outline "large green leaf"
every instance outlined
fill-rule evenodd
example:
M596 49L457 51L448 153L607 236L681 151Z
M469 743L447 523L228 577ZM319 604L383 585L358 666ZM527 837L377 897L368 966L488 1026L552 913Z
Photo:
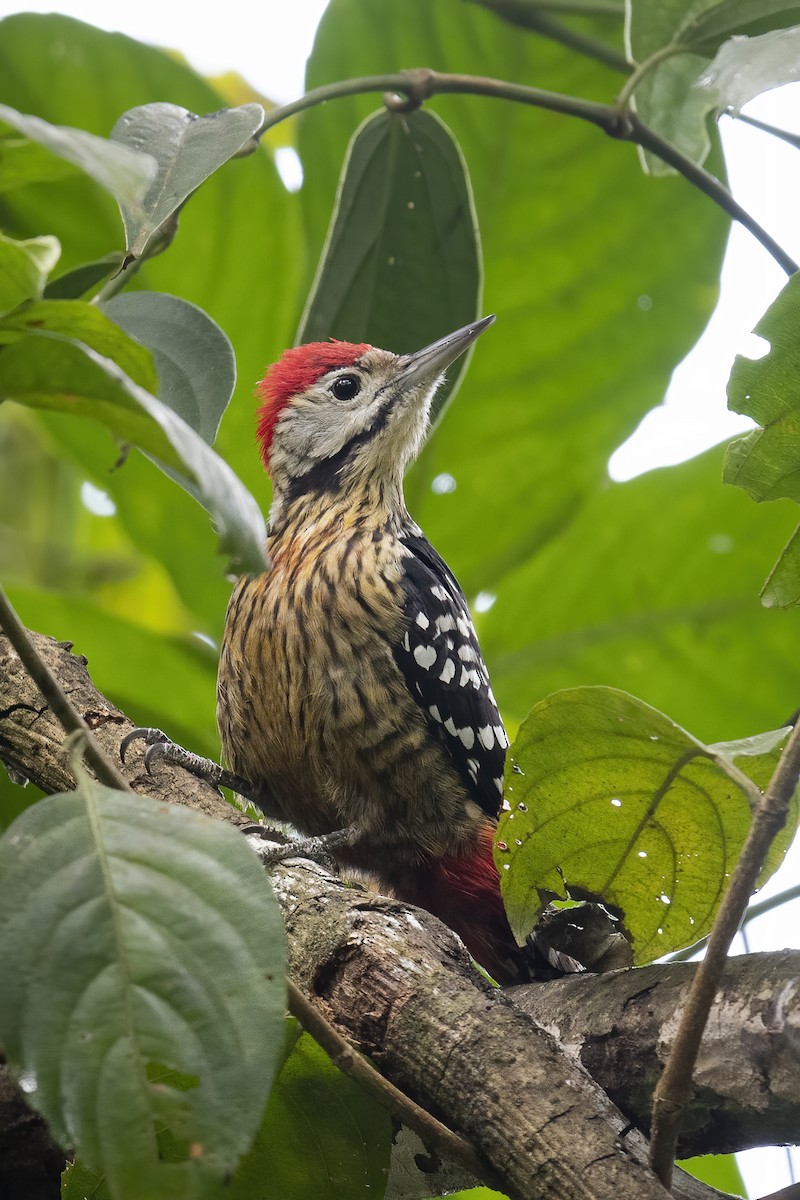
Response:
M303 1034L291 1052L274 1085L262 1126L253 1146L240 1165L226 1193L230 1200L306 1200L310 1197L323 1197L327 1200L379 1200L385 1191L392 1140L391 1121L386 1111L335 1066L310 1036Z
M478 235L469 179L461 153L449 130L434 114L423 111L391 115L383 110L367 119L355 133L347 152L325 249L298 335L298 342L325 340L331 336L358 343L364 342L400 353L414 352L480 316L481 268ZM434 399L436 416L455 392L470 355L460 358Z
M141 257L151 240L187 199L207 178L251 141L265 118L261 104L252 103L200 116L178 105L157 101L130 109L120 117L111 132L113 142L152 157L157 165L155 176L146 195L133 195L128 202L119 201L125 226L128 252L134 257Z
M581 512L567 533L506 581L490 611L479 617L479 631L497 696L509 715L523 716L535 701L560 688L604 683L640 696L709 743L783 725L797 706L800 689L800 664L794 651L797 635L794 615L762 609L756 594L778 546L786 540L797 519L788 501L760 509L737 489L720 487L721 452L718 448L691 462L653 472L622 484L610 484Z
M139 291L118 295L102 304L103 312L152 352L158 373L157 397L167 404L210 445L214 443L222 416L230 400L236 381L235 357L229 339L214 321L198 307L170 294L145 291Z
M141 268L141 286L176 294L205 310L229 336L236 354L239 383L222 425L216 447L252 491L259 488L265 508L269 491L255 443L253 386L266 367L292 341L301 306L297 286L306 261L298 230L298 197L287 193L263 149L216 172L192 197L182 213L179 232L168 252ZM48 119L107 135L121 113L157 98L197 112L211 112L225 102L201 78L169 55L121 35L108 33L62 16L24 14L0 21L0 100ZM214 561L214 539L204 513L151 464L137 456L123 470L108 474L118 456L104 431L47 416L46 423L89 477L113 496L118 518L143 555L157 558L169 572L196 626L219 633L229 588ZM0 225L20 238L51 230L64 240L64 271L101 258L120 243L119 218L113 200L88 180L78 176L53 187L21 187L0 197Z
M175 412L129 378L112 360L104 357L80 342L50 332L25 336L7 346L0 355L0 395L35 408L53 409L99 420L124 442L131 442L171 468L188 489L207 508L219 533L221 549L231 558L235 570L258 571L265 566L265 530L263 518L254 499L223 460Z
M495 855L510 923L520 943L532 931L542 907L552 898L595 899L619 911L632 943L635 963L641 964L692 943L707 934L750 826L753 793L725 769L732 759L703 745L663 714L622 691L594 687L558 692L536 705L522 725L509 754L504 791L511 807L500 819Z
M469 595L484 589L501 595L500 577L527 559L569 522L586 498L604 486L607 460L646 411L661 400L674 367L698 336L714 302L728 219L680 179L643 179L633 149L610 141L580 121L496 100L464 96L436 96L425 106L442 116L458 140L472 179L484 253L484 311L497 313L497 321L406 486L413 514L453 567ZM307 72L309 87L356 75L420 66L497 77L605 100L619 90L619 74L551 43L525 36L487 12L455 0L333 0L323 19ZM371 97L345 99L303 114L299 140L306 181L301 194L312 250L321 250L345 147L354 127L375 104Z
M0 842L0 949L14 970L7 972L0 998L0 1027L4 1049L33 1105L44 1115L58 1143L76 1148L89 1168L105 1174L114 1200L147 1195L181 1198L200 1196L231 1170L255 1134L282 1048L284 944L280 916L261 865L236 831L188 810L102 787L81 772L77 791L45 799L19 817ZM158 1155L157 1134L166 1128L184 1161L167 1163Z

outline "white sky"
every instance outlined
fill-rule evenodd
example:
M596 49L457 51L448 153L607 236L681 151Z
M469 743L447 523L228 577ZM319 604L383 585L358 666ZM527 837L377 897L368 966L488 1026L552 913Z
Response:
M226 0L222 10L195 4L150 0L122 4L105 0L32 0L24 5L0 0L0 18L16 11L62 12L105 28L178 49L205 75L235 69L267 97L283 103L302 94L305 62L325 0ZM757 357L766 347L749 333L786 280L782 271L746 230L734 224L723 272L720 303L698 345L677 369L664 404L646 416L638 430L613 456L609 467L613 479L624 480L653 467L681 461L750 425L725 409L725 385L735 353ZM737 121L725 119L721 125L732 187L736 197L796 260L800 261L800 223L797 218L800 189L800 152ZM757 1150L738 1156L751 1196L758 1196L791 1183L786 1150ZM800 944L800 900L757 921L748 930L750 950L767 950ZM763 95L747 107L749 115L800 133L800 84ZM800 879L800 844L796 843L783 868L762 891L760 899L788 888ZM800 1154L793 1150L796 1172L800 1178Z

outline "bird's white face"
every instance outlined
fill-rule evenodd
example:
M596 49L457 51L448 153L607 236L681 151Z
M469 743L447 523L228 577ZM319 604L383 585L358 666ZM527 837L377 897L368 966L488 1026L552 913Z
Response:
M311 343L290 349L268 370L259 388L264 401L259 413L258 433L263 460L272 478L278 504L306 494L339 494L373 485L399 496L403 472L422 444L429 420L432 399L446 368L465 351L494 319L490 316L458 330L415 353L401 356L368 345L341 342Z
M369 476L400 479L407 465L419 450L427 428L432 398L443 375L422 379L410 377L405 369L409 359L372 347L349 365L330 369L304 390L290 397L275 422L269 454L270 473L276 490L293 489L319 489L320 485L339 491Z

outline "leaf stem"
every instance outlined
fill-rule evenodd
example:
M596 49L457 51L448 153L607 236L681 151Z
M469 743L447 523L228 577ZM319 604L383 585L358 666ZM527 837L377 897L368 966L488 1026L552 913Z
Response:
M489 1164L481 1158L471 1144L439 1121L378 1072L374 1066L349 1043L323 1014L319 1008L308 999L292 979L287 978L288 1006L291 1013L329 1056L334 1064L363 1088L366 1093L423 1140L426 1147L435 1149L450 1159L460 1163L474 1176L494 1189L504 1186Z
M660 158L748 230L789 275L799 268L794 261L747 211L742 208L723 184L638 119L634 112L621 113L619 107L488 77L441 73L423 67L398 73L363 77L340 81L313 89L297 100L269 112L257 136L289 117L330 100L372 92L401 93L417 106L435 94L467 94L507 100L578 118L593 124L615 139L637 144Z
M772 841L787 819L789 804L800 775L800 726L799 722L791 733L767 788L754 815L742 853L735 867L712 928L705 957L700 963L691 984L670 1055L654 1093L651 1127L650 1164L666 1188L670 1189L678 1135L683 1115L691 1096L693 1071L703 1033L715 995L718 989L730 946L738 930Z
M4 631L28 673L67 733L80 732L85 740L85 753L99 781L114 789L130 791L130 785L96 740L91 731L43 660L1 586L0 587L0 628Z
M681 44L672 42L661 47L640 63L636 65L617 97L617 109L622 113L628 109L630 100L641 82L656 67L663 61L678 54L690 53L689 49Z

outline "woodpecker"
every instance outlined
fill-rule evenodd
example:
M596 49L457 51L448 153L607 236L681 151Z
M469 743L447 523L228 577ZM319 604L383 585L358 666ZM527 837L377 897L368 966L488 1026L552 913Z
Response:
M449 568L408 513L403 494L403 473L421 446L442 374L495 319L489 315L410 355L335 340L289 348L259 383L258 442L274 490L268 528L269 571L239 580L228 607L218 675L217 715L225 759L233 772L270 794L270 813L312 837L351 827L355 832L335 856L345 865L370 874L383 889L438 916L460 935L473 957L502 984L528 978L528 959L513 938L504 910L493 852L508 742L464 594Z

